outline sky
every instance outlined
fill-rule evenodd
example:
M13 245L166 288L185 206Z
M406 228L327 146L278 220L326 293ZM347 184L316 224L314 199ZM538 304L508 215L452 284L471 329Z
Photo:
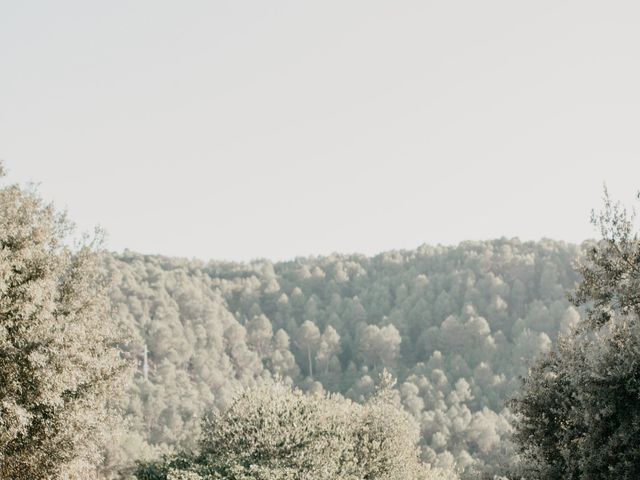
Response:
M165 1L33 1L0 4L0 156L9 171L8 181L38 183L42 196L68 212L82 231L99 225L108 231L108 249L222 260L283 259L336 252L373 254L386 250L505 237L533 240L545 237L574 242L597 236L589 221L590 210L600 206L604 182L613 196L630 205L640 185L640 2L631 1L392 1Z

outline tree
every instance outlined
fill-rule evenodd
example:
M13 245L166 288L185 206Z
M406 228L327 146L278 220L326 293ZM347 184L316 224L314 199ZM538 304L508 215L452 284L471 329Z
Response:
M320 342L316 356L316 363L319 368L324 367L324 373L327 373L332 359L340 352L340 336L332 326L328 326L323 333L321 337Z
M182 454L139 467L136 475L139 480L189 479L264 480L429 480L455 478L453 474L429 468L419 461L417 445L418 432L406 414L399 410L391 377L385 371L375 396L365 405L356 404L338 395L305 395L299 390L277 383L268 383L246 390L237 397L229 409L221 413L212 413L205 418L198 452L194 455Z
M126 373L126 365L121 359L115 344L118 338L109 315L106 281L102 273L100 255L92 243L73 249L64 244L72 225L50 205L44 204L35 191L26 191L14 184L0 189L0 479L93 479L114 412L110 399L118 398Z
M401 341L401 337L397 329L394 325L390 325L380 328L375 325L368 325L364 330L360 339L359 351L365 362L369 365L373 365L375 370L380 362L383 366L389 366L393 363L399 352Z
M247 329L247 342L258 355L262 359L268 356L270 352L273 333L271 322L265 315L258 315L248 322Z
M271 354L271 366L273 373L282 377L296 378L299 373L299 369L292 354L289 349L289 336L284 330L280 329L274 334L273 350Z
M313 378L312 354L311 352L316 350L320 343L321 337L319 329L314 323L307 319L296 332L296 345L307 354L309 377Z
M604 325L615 316L628 315L640 319L640 244L638 233L634 231L635 213L629 214L620 203L612 203L605 188L604 209L598 213L592 212L592 223L599 228L602 239L599 243L591 247L587 255L587 260L578 271L584 277L571 299L577 306L593 303L588 312L586 327L594 329ZM640 191L636 197L640 200Z
M536 364L513 403L514 410L518 417L515 437L524 458L523 470L533 478L548 479L631 479L640 477L640 334L640 241L633 229L633 219L619 203L612 203L605 189L604 207L600 214L592 214L592 221L599 229L603 239L590 247L579 271L584 278L571 297L576 306L587 306L587 317L565 336L561 336L557 346Z

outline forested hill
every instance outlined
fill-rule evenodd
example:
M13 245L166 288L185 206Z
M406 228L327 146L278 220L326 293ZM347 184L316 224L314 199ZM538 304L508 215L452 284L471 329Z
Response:
M279 374L307 390L331 390L360 401L371 394L378 373L384 366L398 377L398 398L420 425L424 460L443 465L495 465L501 456L509 455L509 414L504 402L520 384L519 377L527 374L527 363L552 345L560 331L566 330L579 319L579 314L569 303L565 294L579 281L573 265L584 247L548 240L534 242L504 239L484 242L466 242L454 247L424 246L408 251L391 251L373 257L337 254L276 263L262 260L246 263L208 263L125 252L105 258L115 281L112 296L117 320L132 333L134 341L123 348L140 363L125 407L133 431L110 452L107 463L116 466L141 457L152 458L176 445L189 447L198 431L201 413L210 406L223 409L241 387ZM145 369L145 345L149 352Z

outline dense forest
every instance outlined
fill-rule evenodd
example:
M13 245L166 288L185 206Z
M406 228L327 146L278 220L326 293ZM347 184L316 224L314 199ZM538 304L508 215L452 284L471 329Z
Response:
M132 252L108 255L104 260L114 283L111 296L115 317L134 339L122 347L138 366L124 405L131 430L109 453L105 468L123 467L138 459L152 460L175 448L193 448L200 432L200 417L210 406L223 411L242 388L254 386L264 379L279 377L309 392L336 392L362 403L373 394L377 377L385 367L398 379L396 390L402 406L419 424L421 456L427 462L440 467L492 472L514 454L510 441L512 415L505 403L519 387L532 361L579 321L581 315L568 301L567 294L580 278L573 268L589 244L578 246L550 240L523 242L513 238L483 242L466 242L456 246L421 246L415 250L386 252L373 257L335 254L276 263L261 259L248 263L220 263L142 255Z

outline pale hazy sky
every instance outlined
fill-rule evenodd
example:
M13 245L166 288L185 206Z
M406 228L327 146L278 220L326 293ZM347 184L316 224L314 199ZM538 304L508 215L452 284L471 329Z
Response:
M5 160L12 181L40 181L42 195L67 209L83 230L100 223L109 233L109 248L192 257L243 260L256 257L285 258L336 251L374 253L384 250L504 236L537 239L544 237L575 241L596 235L588 221L590 209L599 205L603 181L615 196L629 202L640 185L640 1L348 1L53 1L4 1L0 7L0 158Z

